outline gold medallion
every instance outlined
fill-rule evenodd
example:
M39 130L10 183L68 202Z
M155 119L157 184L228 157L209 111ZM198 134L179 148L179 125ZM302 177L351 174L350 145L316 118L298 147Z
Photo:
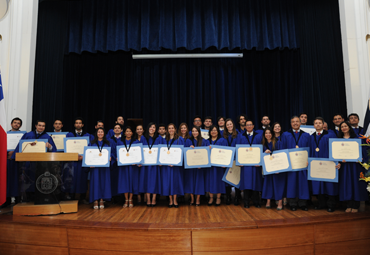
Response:
M170 151L168 149L167 154L170 154Z
M149 154L152 154L152 152L153 151L149 150Z
M251 147L248 149L251 151L254 149Z
M129 155L129 153L126 153L127 158Z
M321 151L320 150L317 146L316 151L317 152Z
M296 144L296 148L299 148L298 144L297 146Z
M99 156L102 156L102 153L99 153Z
M272 160L273 160L273 157L271 155L269 159Z

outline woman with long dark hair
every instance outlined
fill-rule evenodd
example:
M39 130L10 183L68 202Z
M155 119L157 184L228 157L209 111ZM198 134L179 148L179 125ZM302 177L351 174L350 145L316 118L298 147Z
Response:
M210 198L208 205L212 205L214 201L214 194L216 194L216 201L215 205L218 206L221 204L221 194L225 194L226 190L225 188L225 184L222 180L225 171L225 167L220 167L213 166L205 171L206 188L206 192L209 192ZM214 125L212 125L209 130L209 138L208 140L210 144L210 148L212 148L212 145L227 146L227 141L221 135L220 131L218 127Z
M344 159L341 164L341 168L339 170L339 197L340 201L347 201L347 209L344 211L348 212L357 213L360 205L360 201L365 201L369 199L366 189L366 182L359 180L360 173L363 172L363 168L356 162L346 162ZM348 121L340 123L339 127L338 138L347 139L354 139L358 138L352 127Z
M278 203L277 210L283 210L283 205L282 200L285 195L286 183L286 173L279 173L275 174L264 175L264 180L262 192L262 198L267 200L266 207L267 209L271 208L271 199L275 199ZM262 141L263 149L264 153L269 153L272 157L274 151L278 150L282 148L281 142L276 138L272 128L268 127L264 129Z
M169 196L169 207L171 208L173 207L178 208L177 196L183 196L184 194L183 182L182 178L181 167L179 166L165 165L167 166L161 166L161 195L165 196ZM176 131L176 128L174 124L170 123L167 127L167 131L165 139L162 139L162 144L165 144L170 151L172 145L183 145L184 141L182 137L179 137Z
M159 166L155 165L149 166L151 165L142 166L140 173L140 180L139 187L140 193L145 193L146 199L146 203L148 207L154 207L156 204L156 195L160 193L161 187L161 181L160 170ZM158 136L156 124L153 122L149 123L145 133L141 141L144 147L149 149L149 153L151 153L151 148L155 145L161 144L163 138ZM152 195L152 200L150 199Z
M190 205L194 205L194 193L196 196L196 206L200 206L200 196L205 194L205 168L199 168L197 169L189 169L185 170L185 193L189 193L191 197ZM193 148L201 146L209 146L209 141L202 138L200 128L198 127L193 127L191 131L193 135L185 142L185 147L189 147Z
M90 167L90 187L89 198L90 202L94 202L93 208L96 209L101 208L99 209L104 209L104 200L110 200L111 198L110 168L104 167ZM96 147L101 151L105 148L110 146L109 142L106 138L106 136L104 128L97 128L95 133L94 138L88 145ZM99 204L98 202L99 199Z

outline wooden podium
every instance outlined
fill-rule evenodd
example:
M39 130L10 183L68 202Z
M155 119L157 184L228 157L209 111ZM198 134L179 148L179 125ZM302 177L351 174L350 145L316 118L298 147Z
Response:
M61 213L70 213L78 211L78 200L72 201L65 201L57 202L51 201L50 203L46 202L26 203L22 203L18 204L13 207L13 215L53 215ZM78 161L78 153L16 153L16 161L21 162L39 162L44 164L48 162ZM47 188L53 188L51 182L52 184L53 175L48 171L47 171L41 175L45 175L45 178L42 178L43 182L41 185L43 185ZM41 189L40 193L38 187L35 193L39 193L40 196L43 196ZM36 176L35 181L36 187L38 178ZM44 199L47 201L50 199L46 198ZM36 173L38 170L36 168Z

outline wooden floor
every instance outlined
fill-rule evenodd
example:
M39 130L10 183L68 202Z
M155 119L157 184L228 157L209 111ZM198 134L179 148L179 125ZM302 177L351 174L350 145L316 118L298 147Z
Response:
M155 208L137 204L134 208L122 208L122 204L118 205L106 203L106 209L98 210L93 210L91 205L79 205L79 213L32 217L24 216L13 216L9 210L0 216L0 254L64 254L201 254L369 254L369 249L366 244L370 242L370 206L362 206L363 213L345 213L342 208L338 208L334 213L330 213L325 210L315 210L311 208L307 211L298 210L293 212L288 207L281 211L277 211L275 207L271 209L252 207L246 210L243 206L223 205L218 207L203 205L198 207L181 204L179 208L168 208L165 200L160 202Z

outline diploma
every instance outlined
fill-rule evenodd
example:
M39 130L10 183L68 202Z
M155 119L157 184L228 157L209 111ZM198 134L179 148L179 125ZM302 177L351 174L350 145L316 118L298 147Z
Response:
M123 145L117 146L117 152L118 160L117 165L120 166L137 164L141 164L143 160L142 151L142 145L140 144L132 144L129 150L127 151L126 147Z
M31 139L33 140L28 139L26 140L20 140L19 143L19 152L24 153L44 153L47 151L46 144L49 141L46 139Z
M66 136L68 132L49 132L51 133L47 133L53 140L56 147L57 151L64 151L64 139Z
M333 182L338 182L338 172L336 168L336 163L333 161L331 161L327 158L309 158L308 176L308 180L318 181Z
M84 153L84 147L88 146L90 138L88 136L84 137L86 136L82 137L67 137L63 139L64 141L64 152L67 153L78 153L79 155L83 155Z
M27 132L25 131L8 131L7 134L7 151L14 151L23 135Z
M355 162L362 161L361 139L343 139L329 138L329 159L336 161L340 161L345 160L348 162Z
M227 169L222 179L225 182L237 188L239 188L240 184L240 175L241 167L240 167L236 165L236 161L233 161L233 163L232 167Z
M292 170L289 158L289 151L287 150L280 150L272 153L272 154L268 153L264 153L262 162L263 164L263 172L265 175L278 173L281 172L285 172L290 171Z
M154 144L150 151L148 147L149 146L143 145L143 155L144 159L142 163L142 165L158 165L159 150L159 146Z
M316 132L316 130L313 125L301 125L300 128L302 130L310 135L311 135Z
M185 162L184 167L185 169L198 168L204 168L209 167L211 166L210 159L210 150L208 146L199 146L201 147L197 147L193 148L189 147L184 148L184 152Z
M295 171L306 170L307 168L308 161L309 149L308 147L301 147L303 148L289 149L290 164L291 162L292 171Z
M243 144L244 145L237 144L236 147L236 165L239 166L251 166L260 165L262 164L261 155L263 150L263 146L254 144L252 146Z
M172 145L169 151L166 145L159 145L159 157L158 162L159 160L159 165L165 165L182 166L183 158L183 152L184 146L182 145Z
M201 129L201 135L203 139L209 139L209 130L203 129Z
M226 167L232 167L234 159L235 149L234 147L223 146L211 145L211 154L210 158L212 167L213 166Z
M108 167L110 166L110 162L111 148L109 147L103 147L101 151L101 153L98 148L94 146L86 146L84 150L84 153L82 165L84 167Z

